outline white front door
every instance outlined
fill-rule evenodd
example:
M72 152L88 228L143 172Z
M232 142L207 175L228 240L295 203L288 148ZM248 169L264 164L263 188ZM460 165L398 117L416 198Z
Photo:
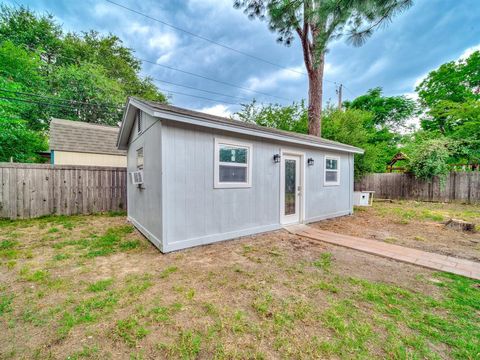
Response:
M285 224L300 223L301 216L300 218L302 195L302 185L301 156L284 154L282 157L281 168L281 194L280 198L281 204L281 223Z

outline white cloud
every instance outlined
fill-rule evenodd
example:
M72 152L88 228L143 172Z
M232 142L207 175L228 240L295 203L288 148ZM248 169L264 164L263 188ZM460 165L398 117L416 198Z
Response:
M325 62L324 69L324 75L328 77L329 76L333 76L341 72L341 67L339 66L333 65L333 64L329 62Z
M170 60L174 53L173 52L169 52L162 55L157 59L156 63L158 64L162 64L166 63Z
M292 68L288 69L282 69L266 75L262 77L250 77L246 83L249 88L253 90L266 90L278 87L279 82L292 81L296 81L300 79L304 79L306 77L301 73L305 71L303 65Z
M414 89L419 86L424 79L426 79L429 73L430 72L427 72L417 77L415 80L413 88Z
M110 5L103 3L97 3L96 5L95 3L93 14L97 17L102 17L104 16L112 13L112 8Z
M217 104L209 107L205 107L198 110L198 111L206 113L213 115L224 117L228 117L232 116L232 112L227 108L229 107L221 104Z
M144 35L150 32L150 27L145 25L140 24L136 22L133 22L130 26L126 28L127 33L134 34L139 34Z
M173 33L162 33L151 37L148 41L150 47L156 49L164 51L167 51L173 49L176 45L178 41L178 40L177 36Z
M467 59L470 55L476 51L480 51L480 44L478 44L478 45L470 47L464 50L464 51L460 57L459 59Z
M419 98L418 93L414 92L409 92L402 94L406 97L416 101Z

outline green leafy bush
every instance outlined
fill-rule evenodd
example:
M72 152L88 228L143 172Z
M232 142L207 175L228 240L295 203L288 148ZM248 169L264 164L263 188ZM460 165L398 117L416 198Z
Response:
M414 147L409 157L410 159L409 168L416 177L423 180L431 181L437 175L443 182L450 171L450 168L448 162L451 152L449 148L452 144L451 141L445 138L439 138L437 139L430 139L425 141Z

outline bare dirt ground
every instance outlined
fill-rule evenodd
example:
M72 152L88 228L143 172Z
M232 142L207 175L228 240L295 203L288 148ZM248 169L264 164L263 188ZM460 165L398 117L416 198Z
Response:
M51 217L43 219L0 223L0 359L204 359L417 358L476 358L480 351L480 282L456 276L434 272L418 267L338 247L324 245L281 231L248 237L163 255L126 222L125 216L97 216Z
M392 203L384 202L374 202L373 207L360 207L356 208L353 216L345 217L318 222L312 225L323 230L382 241L442 254L480 261L480 211L480 205L451 204L441 203L432 203L409 201L396 201ZM450 218L462 219L477 224L477 233L472 233L453 230L445 227L444 222Z

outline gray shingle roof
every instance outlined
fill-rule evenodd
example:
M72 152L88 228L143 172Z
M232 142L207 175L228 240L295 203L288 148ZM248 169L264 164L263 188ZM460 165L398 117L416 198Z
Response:
M118 127L93 124L77 121L58 119L52 119L50 123L50 137L49 142L50 150L79 152L118 155L126 155L126 151L118 149L116 145L117 138L119 131Z
M136 98L131 98L146 105L155 110L166 111L177 114L205 120L246 129L254 130L273 134L303 141L318 145L337 147L340 150L363 153L362 149L353 146L311 135L292 132L245 122L204 113L187 109L177 107L157 102L148 101Z

